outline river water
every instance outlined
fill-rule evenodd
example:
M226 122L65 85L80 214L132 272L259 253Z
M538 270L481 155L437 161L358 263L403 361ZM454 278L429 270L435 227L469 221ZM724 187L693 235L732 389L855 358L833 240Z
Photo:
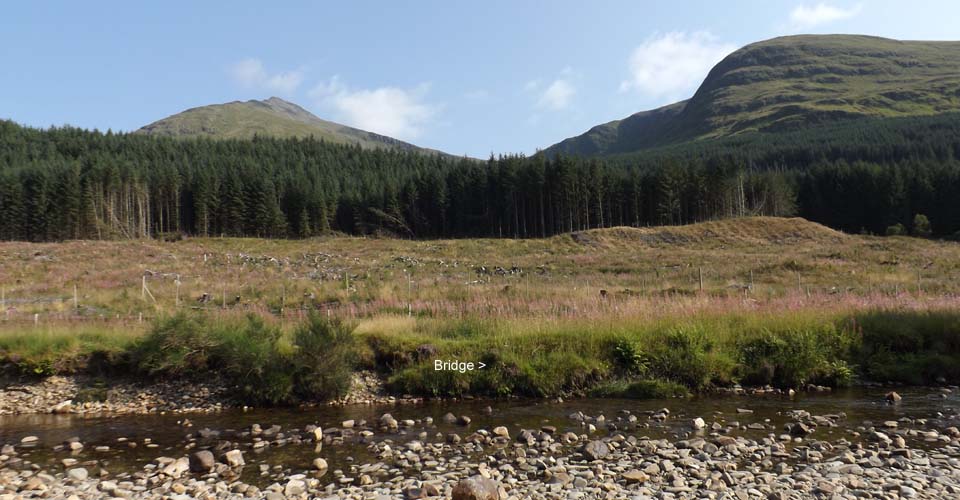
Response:
M773 434L783 434L783 425L792 421L785 412L804 409L814 415L845 414L836 427L819 427L812 437L820 440L859 439L854 432L885 421L905 419L914 420L908 427L940 429L953 424L943 418L960 413L960 394L933 388L897 388L904 400L894 406L884 402L883 396L889 389L856 388L832 393L802 394L792 399L779 396L705 396L687 399L651 400L583 399L558 402L543 400L475 400L414 404L278 409L231 410L214 414L180 415L95 416L73 415L25 415L0 417L0 444L18 444L25 435L40 438L33 448L18 448L21 458L48 467L69 456L115 473L136 471L159 456L179 457L188 453L189 435L206 428L222 432L218 439L198 440L201 446L232 439L243 450L247 465L244 470L245 479L255 481L261 463L295 472L309 470L314 458L323 457L330 463L330 470L343 469L378 461L368 450L369 442L356 435L344 439L342 444L324 446L319 452L312 443L270 446L258 452L248 448L252 438L240 434L255 423L265 428L278 424L285 435L305 434L305 426L313 424L328 430L339 428L344 420L356 420L358 429L369 428L375 432L373 439L403 443L410 440L443 441L449 432L465 436L476 430L506 425L513 437L522 429L537 429L545 425L555 426L559 432L585 433L585 428L568 416L578 411L591 416L604 415L609 423L630 413L640 416L638 427L624 429L627 433L646 437L676 439L686 437L691 431L691 420L697 417L736 429L730 433L756 439ZM417 425L389 433L378 430L375 424L383 413L390 413L398 420L413 419ZM54 451L54 447L75 436L86 446L78 452ZM444 423L444 414L469 415L473 422L468 426ZM663 422L650 421L646 414L668 407L671 416ZM936 446L915 436L910 446L919 447ZM186 417L194 424L185 428L179 422ZM763 429L746 428L751 424L763 424ZM109 451L96 451L97 446L110 446ZM434 418L430 425L423 421L427 416ZM596 435L607 435L603 428ZM746 408L753 413L737 412Z

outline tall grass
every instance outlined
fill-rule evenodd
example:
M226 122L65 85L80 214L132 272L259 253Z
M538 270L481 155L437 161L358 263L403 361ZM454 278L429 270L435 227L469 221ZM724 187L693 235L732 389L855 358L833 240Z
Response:
M361 335L368 350L364 359L368 367L384 371L394 391L435 396L471 394L543 396L569 392L590 392L605 384L620 388L605 393L674 393L677 385L695 391L737 383L797 388L810 384L837 386L849 385L857 376L873 379L918 383L960 379L960 313L949 311L878 310L836 314L802 310L790 315L731 313L603 321L463 320L417 319L412 331L406 333L390 328L386 318L376 320L382 331L366 328ZM432 363L435 358L487 363L486 369L466 373L436 372ZM890 367L905 364L910 368L891 371ZM409 326L409 318L396 318ZM424 360L421 352L432 353Z
M614 314L607 318L492 318L486 315L450 318L380 315L349 325L313 314L293 325L283 326L273 315L223 316L181 313L156 320L148 331L56 328L0 329L0 363L8 372L39 375L104 370L153 378L207 378L215 375L235 386L239 401L260 404L291 404L328 399L345 393L353 369L369 369L381 372L393 393L432 396L488 395L493 396L545 396L570 393L636 397L672 395L737 384L801 388L809 384L843 386L859 379L924 384L960 381L960 312L955 308L806 309L681 309L626 316ZM435 359L486 363L486 368L463 373L435 370Z
M40 376L83 371L99 372L123 364L129 349L143 335L143 329L136 326L120 327L94 324L74 325L57 324L39 326L20 326L13 328L0 328L0 371Z

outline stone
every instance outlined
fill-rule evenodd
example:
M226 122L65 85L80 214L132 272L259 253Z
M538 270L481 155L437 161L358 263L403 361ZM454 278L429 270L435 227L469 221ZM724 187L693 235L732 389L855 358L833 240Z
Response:
M642 471L636 470L631 470L623 473L621 477L629 483L643 483L649 480L649 476Z
M173 461L168 464L162 469L162 473L171 477L178 478L185 472L190 469L190 460L186 457L181 457L181 458Z
M903 399L902 398L897 392L893 391L891 391L886 394L884 398L888 403L895 403L899 402Z
M600 460L606 458L610 452L609 447L603 441L595 440L585 444L582 450L584 455L591 460Z
M230 467L241 467L245 465L245 462L241 450L232 450L225 453L224 458L226 464Z
M72 400L67 400L55 405L51 409L51 413L58 414L64 414L72 412L73 408Z
M327 461L323 458L316 458L312 464L314 469L320 471L324 471L328 469L328 465Z
M40 439L36 436L26 436L21 439L21 444L28 445L37 443Z
M471 417L465 415L461 415L457 420L457 424L460 425L465 426L469 425L472 421Z
M190 455L189 462L189 470L198 473L206 473L213 469L216 462L213 453L207 450L201 450Z
M290 479L287 483L284 488L284 495L288 497L303 495L306 491L306 484L303 480L297 479Z
M457 421L457 417L451 413L448 413L444 415L442 419L444 423L451 424L455 423Z
M351 419L352 420L346 420L341 423L341 426L346 429L349 429L354 427L355 423L355 421Z
M796 422L788 426L788 430L790 435L796 437L803 437L808 435L812 433L813 429L801 422Z
M500 487L496 481L478 475L459 481L453 488L451 494L452 500L500 500Z
M698 417L693 420L691 424L693 429L696 430L701 430L705 428L706 424L703 418L699 417Z
M321 427L317 427L313 430L314 440L317 442L323 441L324 437L323 431Z
M87 469L81 467L79 468L69 469L67 472L67 476L71 479L77 481L83 481L87 479L89 475Z
M492 431L494 435L500 437L508 438L510 437L508 428L504 426L497 426L499 427L495 427Z

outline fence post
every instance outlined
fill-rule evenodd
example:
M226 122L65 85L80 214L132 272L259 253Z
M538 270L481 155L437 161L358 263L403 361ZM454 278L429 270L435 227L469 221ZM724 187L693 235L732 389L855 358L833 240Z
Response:
M75 310L79 310L78 296L78 287L75 283L74 288L74 308Z
M698 267L699 285L699 291L702 293L704 289L703 275L703 271L702 267Z

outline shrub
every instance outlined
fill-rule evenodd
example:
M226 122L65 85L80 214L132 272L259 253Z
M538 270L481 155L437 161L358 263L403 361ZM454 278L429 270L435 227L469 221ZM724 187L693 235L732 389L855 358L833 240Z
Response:
M243 400L250 403L276 405L296 402L293 396L293 380L286 356L281 353L278 347L282 334L278 328L267 326L260 317L250 313L242 325L222 324L215 335L219 341L216 353L218 370L236 384Z
M648 363L647 358L639 344L626 338L620 338L615 341L612 348L613 352L613 359L615 364L620 371L625 374L642 376L646 374L648 370Z
M927 216L920 214L915 214L913 221L913 235L918 237L927 238L931 236L932 232L932 226Z
M745 337L738 342L739 372L742 382L753 385L773 385L779 387L800 387L809 383L833 385L847 385L852 378L852 371L843 360L848 351L848 333L830 325L778 331L764 330L757 335Z
M209 370L211 357L218 343L210 334L207 322L200 317L180 313L173 316L159 319L146 336L133 347L132 360L139 371L152 376L190 377L198 375Z
M907 231L903 224L897 223L886 228L886 236L903 236L907 235Z
M356 356L352 331L338 320L329 320L314 313L296 330L294 338L295 352L293 357L294 385L298 398L306 400L321 400L340 397L346 394L349 389Z
M676 382L692 389L700 389L708 385L716 373L714 369L713 346L701 328L677 327L669 330L663 334L662 340L651 349L649 366L650 371L654 376Z

